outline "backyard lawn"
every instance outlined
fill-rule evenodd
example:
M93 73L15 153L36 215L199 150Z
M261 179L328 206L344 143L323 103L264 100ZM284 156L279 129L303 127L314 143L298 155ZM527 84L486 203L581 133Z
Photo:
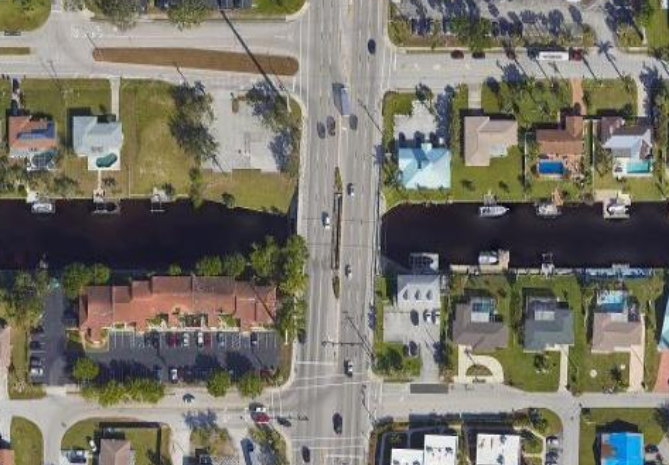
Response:
M11 419L10 429L11 447L15 453L15 465L33 465L40 462L44 455L43 450L44 445L42 433L36 424L22 417L15 417Z
M26 9L22 8L21 3L14 0L0 0L0 30L7 31L27 31L36 29L42 25L48 18L51 10L51 0L30 0L31 9Z
M618 114L623 113L626 108L631 109L631 114L636 116L637 108L637 92L636 83L632 80L626 82L620 79L612 79L600 80L589 79L583 80L584 102L586 103L588 115L597 115L601 113L606 113L617 112Z
M110 437L129 440L135 453L135 465L161 465L169 462L170 452L170 429L165 426L158 426L152 423L143 423L132 420L122 419L90 419L76 423L66 432L62 440L61 449L79 448L89 450L88 439L93 438L99 440L101 432L101 425L114 428L114 433L105 435L105 437Z
M657 418L655 409L611 409L592 409L581 414L579 459L579 465L597 465L596 446L597 434L603 432L640 432L644 434L644 444L658 444L663 436L662 428Z

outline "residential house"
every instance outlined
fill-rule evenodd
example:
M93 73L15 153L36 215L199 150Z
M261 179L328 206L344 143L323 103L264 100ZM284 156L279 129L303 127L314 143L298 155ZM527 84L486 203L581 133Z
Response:
M58 140L55 122L42 118L37 118L27 116L10 116L8 122L8 134L9 156L15 159L22 159L26 161L28 171L51 169L55 168L55 158L58 148Z
M420 313L438 311L441 307L440 280L440 275L434 274L415 274L411 275L397 275L397 284L396 307L399 311L411 312L409 311L417 311Z
M0 449L0 465L14 465L15 462L14 457L14 451L10 449Z
M451 185L451 155L450 151L443 147L434 147L430 142L424 142L418 147L404 147L399 149L398 160L398 164L401 178L401 182L405 189L414 190L422 188L429 189L450 189Z
M154 276L147 280L135 280L127 285L101 286L88 286L79 301L79 328L92 343L102 343L104 330L119 326L143 332L152 326L173 327L181 326L219 328L225 320L233 319L244 330L273 323L276 309L276 288L268 286L256 286L250 282L240 282L230 277Z
M121 166L120 156L123 143L122 123L114 121L101 121L97 116L74 116L72 120L72 140L74 152L80 157L87 157L88 171L119 171Z
M565 304L553 296L542 297L538 296L529 296L526 300L524 331L524 347L526 351L539 352L550 350L559 350L561 346L570 346L574 344L573 313Z
M456 305L452 334L454 342L459 345L471 347L475 350L489 351L506 347L508 342L508 329L496 311L496 300L491 297L471 296L466 303L460 303Z
M648 125L639 123L627 126L623 117L602 117L599 126L599 138L603 148L608 151L613 159L613 174L616 178L629 177L650 176L652 172L653 145L652 128Z
M476 458L475 465L521 465L521 437L518 435L504 434L477 434L476 441Z
M456 465L458 452L458 436L428 434L424 438L424 444L422 449L407 449L393 448L391 451L391 465Z
M644 444L643 434L639 433L625 432L614 432L612 433L601 433L599 437L600 465L644 465L645 461L643 448Z
M466 116L464 119L464 160L466 166L483 167L489 166L492 158L497 158L506 156L510 147L518 144L518 126L516 120L500 119L493 119L489 116Z
M134 465L135 461L135 453L129 441L118 439L102 439L100 442L100 449L98 461L98 465Z
M632 346L642 345L643 338L644 324L636 305L632 303L629 294L623 290L602 290L597 293L596 300L596 307L593 320L592 353L630 352Z
M537 171L540 176L561 177L567 177L581 172L581 163L584 152L584 143L583 139L584 127L584 120L582 115L569 115L564 118L564 127L552 129L540 129L536 131L536 138L539 148L539 159L537 165Z

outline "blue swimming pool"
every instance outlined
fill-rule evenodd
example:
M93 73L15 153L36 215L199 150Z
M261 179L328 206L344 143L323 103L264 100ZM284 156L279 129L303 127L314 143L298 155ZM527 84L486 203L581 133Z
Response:
M627 164L627 174L647 174L651 172L652 167L650 161L638 160L640 161L629 161Z
M560 176L564 174L565 170L564 165L561 161L547 160L540 160L538 163L538 174L543 175Z
M624 310L626 299L626 292L619 290L609 290L607 291L600 291L597 295L597 306L600 311L611 312L620 312Z
M643 465L644 461L643 452L643 436L638 433L617 432L602 434L600 451L601 455L601 465Z

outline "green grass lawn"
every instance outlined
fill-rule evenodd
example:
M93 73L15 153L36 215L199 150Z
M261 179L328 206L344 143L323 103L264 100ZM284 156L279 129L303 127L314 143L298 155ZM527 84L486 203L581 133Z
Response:
M594 185L595 190L618 190L631 195L633 201L653 201L664 200L666 193L666 183L660 180L656 172L647 177L614 179L612 170L603 171L595 168ZM656 157L652 163L659 163Z
M601 80L587 79L582 81L583 83L584 99L587 106L587 115L594 115L613 111L622 112L627 106L633 110L632 114L636 114L637 104L637 92L636 83L633 81L628 84L619 79L607 79Z
M14 0L0 0L0 30L21 31L27 31L36 29L43 25L49 16L51 9L51 4L50 0L30 0L31 9L25 10L21 7L21 3Z
M547 392L557 390L559 381L559 354L550 352L546 353L548 371L541 373L534 368L534 360L535 354L524 352L519 336L513 329L523 315L522 304L522 292L525 287L534 285L534 281L522 279L513 285L505 276L493 275L481 277L471 277L464 282L464 291L481 290L493 294L497 301L498 311L509 328L509 343L507 348L497 350L488 354L498 359L504 368L505 383L523 390Z
M12 347L11 360L11 364L8 381L8 391L11 399L32 399L44 397L44 390L39 386L30 384L28 369L28 333L26 329L19 327L13 327L11 330L11 343Z
M255 14L268 15L287 15L295 13L303 7L305 0L283 0L279 1L273 0L253 0L253 8L249 11Z
M656 418L656 411L652 409L593 409L588 413L581 413L579 465L598 465L595 454L597 437L598 432L614 431L625 432L643 432L645 444L658 444L663 436L663 431Z
M125 141L122 152L123 176L120 184L124 185L123 195L145 196L151 193L154 187L158 187L170 182L178 195L186 196L190 185L189 170L195 166L194 161L179 146L170 132L169 124L176 111L171 94L172 85L156 81L123 80L121 87L120 107ZM234 194L237 206L253 209L286 212L295 192L296 181L285 174L273 173L262 173L256 170L239 170L227 175L204 170L205 199L220 201L223 192Z
M5 148L6 134L7 127L6 123L7 111L9 110L11 103L11 84L10 80L6 79L1 79L0 82L0 135L3 142L0 152L4 152Z
M487 114L513 114L521 127L528 128L538 123L557 123L560 110L571 107L571 91L569 82L565 80L557 80L555 88L544 80L526 82L519 87L505 82L487 82L482 85L481 92L481 104L483 111Z
M656 2L658 6L655 14L646 30L648 44L650 48L653 48L669 46L669 14L666 10L659 8L659 0L647 0Z
M374 370L376 374L381 376L387 381L408 381L419 376L421 371L422 366L420 357L403 356L403 344L396 342L385 342L382 340L375 340L374 347L374 352L376 356L377 363L391 352L398 353L401 355L401 366L396 370L386 370L382 369L376 364Z
M100 439L100 423L113 427L115 422L120 423L131 421L136 423L138 427L132 427L120 424L115 429L114 438L130 440L135 453L135 465L161 465L169 463L170 451L170 429L164 426L156 427L142 426L142 424L133 420L119 419L89 419L77 423L68 429L62 440L61 449L68 449L75 448L90 449L88 442L89 438Z
M10 429L11 447L15 453L15 465L33 465L41 462L44 455L43 450L44 445L42 433L36 424L22 417L15 417L11 419Z

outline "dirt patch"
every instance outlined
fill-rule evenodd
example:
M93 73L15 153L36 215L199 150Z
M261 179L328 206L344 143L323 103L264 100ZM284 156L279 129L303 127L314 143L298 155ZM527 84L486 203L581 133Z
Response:
M31 49L28 47L0 47L0 55L28 55L31 53Z
M299 68L298 62L293 58L285 56L269 55L250 55L243 53L195 49L167 48L96 48L93 53L94 61L144 65L174 67L237 72L273 75L290 76L295 75Z

